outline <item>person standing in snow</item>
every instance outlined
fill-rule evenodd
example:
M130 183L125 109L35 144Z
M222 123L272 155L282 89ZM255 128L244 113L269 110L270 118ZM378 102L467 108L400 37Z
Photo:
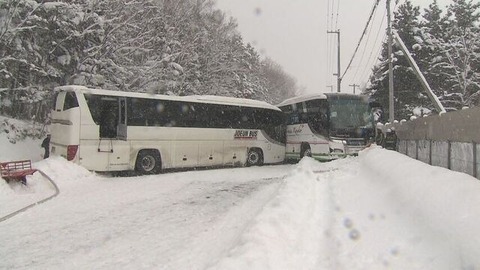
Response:
M47 134L47 136L43 141L41 145L41 147L45 149L44 158L45 159L49 157L49 148L51 135L49 134Z

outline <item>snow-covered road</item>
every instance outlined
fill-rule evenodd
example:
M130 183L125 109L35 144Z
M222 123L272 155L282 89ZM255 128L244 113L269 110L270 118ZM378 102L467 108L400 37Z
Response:
M211 259L219 257L231 247L249 222L276 193L291 165L270 167L174 173L155 176L122 178L93 175L74 165L58 160L52 160L39 165L58 183L61 193L56 199L0 224L0 242L9 244L0 250L3 259L0 263L0 268L51 268L64 269L74 267L80 269L109 267L117 269L133 267L151 269L185 269L191 266L199 270L207 267ZM29 181L44 181L36 174L36 178ZM13 250L22 250L22 252L9 254Z
M111 177L93 174L60 158L52 158L34 164L48 175L60 186L61 194L56 198L0 223L0 269L270 269L480 269L480 235L476 232L480 219L480 183L470 176L427 165L397 153L373 147L362 152L360 156L322 164L306 157L299 164L272 166L181 172L141 177ZM9 201L16 201L15 207L48 195L54 190L37 174L29 180L29 188L11 187L0 181L0 211L2 215L11 211Z

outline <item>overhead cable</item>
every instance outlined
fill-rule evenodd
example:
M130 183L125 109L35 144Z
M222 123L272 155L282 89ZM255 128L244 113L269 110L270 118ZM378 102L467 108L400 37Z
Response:
M375 47L377 43L380 33L382 33L383 32L385 34L382 30L383 25L386 19L386 9L385 9L383 14L381 17L381 21L379 26L377 30L375 39L373 43L372 50L371 48L370 53L367 59L366 66L368 67L370 63L373 56L373 52L378 50L374 50ZM357 77L357 75L359 71L359 69L357 69L354 76L354 82ZM361 74L360 79L364 78L365 72L365 68L364 70ZM382 44L383 44L383 42L384 38L382 38L381 43ZM377 56L378 54L374 55ZM380 46L380 47L382 46L381 44ZM363 59L363 54L362 57ZM360 63L362 62L361 60Z
M359 64L360 66L364 59L368 45L369 45L370 37L373 31L373 24L374 24L378 9L374 12L374 14L372 18L372 25L367 31L367 37L365 42L363 48L360 59L358 62L358 66ZM356 68L355 73L353 77L353 81L355 81L359 68Z
M354 52L347 67L341 77L342 78L343 78L350 67L357 52L360 46L362 40L366 33L373 16L374 13L379 4L380 0L376 0L376 1L373 7L366 25Z

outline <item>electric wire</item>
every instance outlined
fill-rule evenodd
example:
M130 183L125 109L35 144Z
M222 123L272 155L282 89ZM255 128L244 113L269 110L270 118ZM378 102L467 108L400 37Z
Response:
M337 30L338 28L338 20L339 14L340 0L337 0L337 7L336 16L335 25L335 29L333 30Z
M384 12L381 18L382 18L381 22L377 30L376 36L374 41L373 43L373 47L370 51L370 53L367 59L366 65L365 65L367 68L364 68L363 71L360 76L360 79L364 78L365 72L368 68L373 56L374 58L373 52L377 50L377 54L375 54L375 58L376 57L378 56L378 49L376 50L373 48L378 44L377 42L381 32L382 33L385 34L384 35L379 46L381 48L383 44L384 39L386 34L385 31L382 31L383 26L386 19L386 9L384 9ZM357 76L357 73L356 73L354 77L356 80ZM357 72L358 72L359 69L357 69Z
M331 24L329 28L332 29L333 25L334 18L333 20L334 13L333 10L333 6L335 2L335 0L332 0L332 4L331 15L330 24Z
M374 62L372 64L370 70L368 67L371 65L366 66L362 74L362 77L359 78L363 80L361 81L367 81L367 83L369 79L373 73L374 67L377 66L378 62L380 61L380 57L376 57ZM381 52L383 48L383 43L385 43L387 38L387 34L385 32L382 39L382 45L377 48L375 55L377 56L381 55ZM367 75L365 78L364 74L368 74ZM369 71L369 73L365 73L368 71Z
M363 62L370 39L373 29L373 22L375 22L376 17L378 10L377 8L372 19L372 24L368 31L366 40L364 44L360 59L358 62L358 64L353 77L353 82L355 82L360 68L359 67ZM376 43L376 39L373 44L374 46ZM377 33L377 38L378 36L378 31Z
M328 71L329 75L328 78L329 86L333 84L332 83L333 78L331 75L335 73L334 70L334 65L335 61L333 61L336 49L334 45L335 43L335 39L330 37L330 35L327 35L327 39L329 40L329 46L328 57L327 55L329 63ZM340 0L332 0L332 3L330 8L331 12L331 18L330 25L328 31L337 31L338 29L339 7L340 9ZM336 11L335 9L336 6ZM335 20L334 18L335 15Z
M372 68L368 69L368 66L370 66L370 62L373 50L372 50L368 61L365 69L364 69L360 78L363 82L364 79L368 83L369 78L373 75L374 68L377 65L380 60L381 55L383 46L387 41L387 34L385 30L384 33L381 44L377 50L376 49L375 57L376 55L375 60L372 65ZM395 0L395 4L393 10L392 8L392 13L396 12L398 7L404 3L401 3L406 1L404 0ZM379 34L384 22L385 22L386 18L386 9L385 9L383 17L376 39L377 40ZM371 71L367 74L366 78L365 75L368 70ZM374 44L376 43L375 41Z
M358 42L355 50L351 58L347 67L344 72L340 78L343 78L350 67L357 52L363 38L364 37L370 23L372 19L374 13L380 1L381 0L374 0L376 1L370 14L369 18L365 27L360 38L359 42Z
M333 74L334 64L333 58L335 49L334 42L335 44L335 40L328 35L327 36L327 43L328 41L327 48L327 71L329 74ZM329 14L326 16L330 18L330 22L327 24L328 26L327 32L336 29L338 20L338 10L339 4L335 4L335 0L332 0L330 5ZM328 80L328 84L331 85L333 77L329 75L328 77L327 75ZM335 6L337 6L337 18L335 19L334 20L335 12ZM330 0L329 1L328 3L330 4ZM335 26L334 24L335 21Z
M325 50L326 58L326 72L330 73L331 58L330 55L330 39L328 33L326 36L326 52ZM327 3L327 11L326 18L327 20L326 25L327 33L330 29L330 21L332 20L329 20L330 16L330 10L331 10L330 6L331 0L328 0ZM327 85L331 82L329 81L328 80ZM329 76L326 78L330 78Z

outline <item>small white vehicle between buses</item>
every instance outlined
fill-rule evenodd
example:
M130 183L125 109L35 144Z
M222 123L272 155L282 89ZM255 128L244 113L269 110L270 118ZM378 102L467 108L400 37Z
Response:
M374 129L372 113L367 97L343 93L323 93L290 98L277 105L287 116L287 130L286 159L299 159L305 156L310 156L319 160L331 160L348 155L355 155L367 145L372 139L374 135Z
M182 97L93 89L82 86L57 86L52 115L50 148L52 155L60 155L93 171L122 171L135 170L143 174L159 173L162 169L175 168L219 166L249 166L284 162L285 155L285 131L284 114L276 107L264 102L245 99L211 96L186 96Z

